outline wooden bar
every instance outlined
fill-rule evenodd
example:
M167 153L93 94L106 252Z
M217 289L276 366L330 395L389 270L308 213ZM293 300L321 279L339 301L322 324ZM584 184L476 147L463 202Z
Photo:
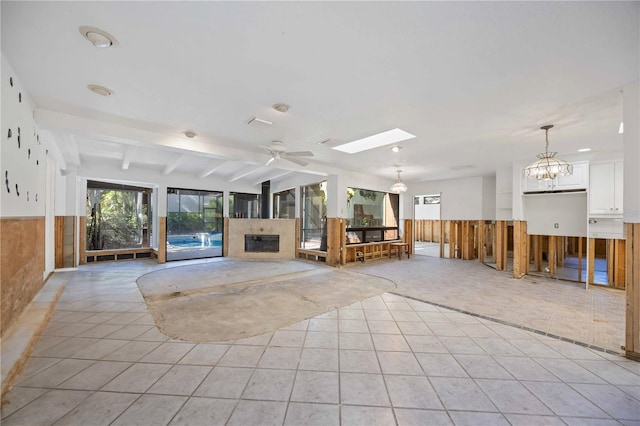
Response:
M583 237L578 237L578 281L582 282L582 276L583 252L582 247L583 249Z
M295 218L295 245L296 249L300 248L301 228L301 219L299 218ZM227 229L228 223L228 221L225 221L225 229Z
M64 222L65 216L55 216L54 221L54 235L55 247L54 251L55 263L55 268L64 268Z
M445 221L443 220L439 220L439 228L440 232L439 239L439 257L444 259L445 255Z
M86 251L86 216L79 216L79 254L80 264L86 263L86 255L85 257Z
M556 236L549 236L548 263L548 267L550 275L555 276L556 272Z
M340 264L340 254L341 250L340 231L341 226L340 222L341 218L327 218L327 253L326 264L330 266L336 266Z
M514 278L520 278L525 275L527 271L528 257L527 242L526 225L526 221L514 221Z
M587 283L590 284L594 282L594 272L595 250L595 238L588 238L588 247L587 254L588 258L587 263Z
M539 235L535 235L534 238L534 270L538 272L542 271L542 237Z
M157 259L158 263L166 263L166 217L158 217L158 244ZM228 253L228 218L225 218L224 226L223 239L223 253L226 248Z
M495 251L496 265L496 269L503 271L507 269L508 261L508 225L507 221L496 221L496 244Z
M460 237L461 243L461 259L465 260L469 260L471 257L471 250L469 242L470 226L470 222L466 220L460 222L460 227L461 233Z
M414 245L413 232L413 220L411 219L405 219L404 224L404 230L403 241L409 244L407 253L412 254L414 250L413 249Z
M624 289L626 285L625 273L626 271L626 240L615 240L615 259L614 286L617 288Z
M477 223L477 236L478 260L481 264L485 262L486 251L485 232L485 221L480 219Z
M615 285L614 284L615 260L615 245L613 239L606 239L607 255L606 261L607 265L607 284L611 286Z
M626 322L625 343L625 354L628 358L640 361L640 224L636 223L626 223L626 301L625 318Z
M340 223L340 240L341 244L340 253L340 263L341 265L345 265L346 261L346 252L345 248L346 242L346 220L341 218Z
M557 266L560 267L564 267L565 251L566 251L565 238L561 236L558 236L557 239L556 249L557 259Z

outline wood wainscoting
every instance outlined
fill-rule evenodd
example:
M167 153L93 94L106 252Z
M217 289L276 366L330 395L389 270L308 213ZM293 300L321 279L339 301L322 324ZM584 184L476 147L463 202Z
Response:
M45 265L45 217L19 217L17 218L0 218L0 242L1 246L0 275L1 312L0 323L0 337L15 322L33 298L40 290L44 284L43 276Z

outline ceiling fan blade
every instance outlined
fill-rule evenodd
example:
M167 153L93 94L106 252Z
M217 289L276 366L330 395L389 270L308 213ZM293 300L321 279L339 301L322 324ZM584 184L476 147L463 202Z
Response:
M312 152L308 151L298 151L296 152L287 152L286 155L289 156L306 156L311 157L315 155Z
M274 155L274 152L271 147L263 146L264 145L259 145L257 146L263 149L269 153L269 154Z
M296 158L292 158L284 157L286 160L292 162L301 166L305 166L309 164L308 163L304 161L300 160Z

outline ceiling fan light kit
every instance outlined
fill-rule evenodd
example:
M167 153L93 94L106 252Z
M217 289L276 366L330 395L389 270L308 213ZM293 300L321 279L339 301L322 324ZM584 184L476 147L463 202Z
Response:
M546 143L545 150L546 151L537 155L538 160L531 163L524 170L525 177L526 176L533 179L542 180L551 180L559 176L565 176L572 175L573 171L573 166L569 162L556 158L555 159L556 152L549 152L549 142L548 135L549 129L553 128L553 125L545 125L540 128L545 131Z

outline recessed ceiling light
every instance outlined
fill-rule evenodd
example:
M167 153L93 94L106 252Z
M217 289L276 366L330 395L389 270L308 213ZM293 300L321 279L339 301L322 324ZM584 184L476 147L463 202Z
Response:
M577 150L579 151L577 152L587 152L591 151L591 148L582 148Z
M402 147L397 145L391 148L392 152L397 153L402 149Z
M194 138L198 134L192 131L189 130L184 132L185 136L189 138Z
M417 137L399 128L395 128L384 132L367 137L341 145L332 148L334 149L351 154L399 142Z
M93 84L91 84L86 87L91 91L99 95L107 97L113 94L113 92L109 89L105 87Z
M82 26L78 29L82 35L96 47L101 48L106 48L114 46L118 44L117 40L113 36L106 32L97 28L88 26Z
M291 107L289 105L282 103L277 103L272 106L274 110L275 110L282 113L287 113Z
M624 126L622 121L619 126L619 130L618 132L619 134L623 134L624 132Z

